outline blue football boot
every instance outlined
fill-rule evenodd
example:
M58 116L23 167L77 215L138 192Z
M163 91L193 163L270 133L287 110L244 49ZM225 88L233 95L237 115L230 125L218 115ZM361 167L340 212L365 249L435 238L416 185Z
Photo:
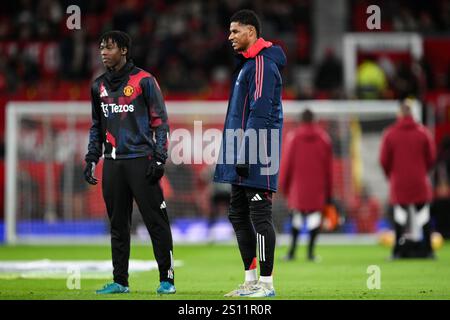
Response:
M124 286L117 283L108 283L110 284L106 284L102 289L96 291L96 294L113 294L124 293L128 293L130 292L129 287Z

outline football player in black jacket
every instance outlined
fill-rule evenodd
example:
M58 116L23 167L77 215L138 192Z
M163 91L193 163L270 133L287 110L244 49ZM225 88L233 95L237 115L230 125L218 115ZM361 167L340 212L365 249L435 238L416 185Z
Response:
M169 130L167 113L162 95L157 81L151 74L135 66L130 58L131 42L130 38L126 33L119 31L111 31L104 34L99 41L100 56L107 71L93 82L91 90L92 110L92 125L90 129L88 151L85 158L86 166L84 173L87 182L94 185L99 181L94 177L95 167L103 153L105 157L102 178L102 190L110 222L113 270L114 282L97 291L98 294L121 293L129 293L128 269L130 250L130 233L133 199L136 201L152 241L154 253L159 268L160 284L156 293L163 294L175 293L173 263L173 241L162 190L159 181L164 173L164 166L167 156L168 134Z

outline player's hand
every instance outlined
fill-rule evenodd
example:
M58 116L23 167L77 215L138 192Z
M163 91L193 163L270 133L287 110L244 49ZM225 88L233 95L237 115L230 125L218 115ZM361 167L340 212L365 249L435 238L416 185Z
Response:
M236 172L240 177L247 178L249 177L249 172L250 168L249 164L237 164L235 168L236 170Z
M165 166L163 162L157 159L152 159L147 169L146 175L150 180L151 183L155 183L159 181L162 177L164 175L165 167Z
M88 183L92 185L96 185L98 183L98 179L94 177L96 163L92 162L87 162L86 166L84 170L84 175L85 179Z

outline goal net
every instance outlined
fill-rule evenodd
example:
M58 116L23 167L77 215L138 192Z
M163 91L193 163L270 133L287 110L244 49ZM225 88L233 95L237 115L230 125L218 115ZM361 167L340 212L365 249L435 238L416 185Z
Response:
M96 186L89 186L83 179L84 158L87 148L89 130L91 123L89 103L61 102L9 102L7 109L5 225L7 243L38 241L64 241L109 239L109 224L101 191L102 159L96 169L96 175L101 182ZM307 107L314 111L319 122L330 134L333 144L334 197L346 222L338 231L366 233L375 232L383 220L388 193L387 184L378 163L379 145L383 128L395 121L398 110L397 101L285 101L283 138L298 125L299 114ZM175 241L186 242L206 240L213 235L217 241L234 239L233 231L227 219L229 187L212 183L214 167L214 152L205 152L221 141L212 143L210 138L222 130L227 106L226 102L207 102L203 101L173 102L167 103L171 130L168 161L166 165L166 174L162 182ZM273 212L275 226L278 233L287 232L289 224L289 211L281 194L275 194ZM138 210L135 205L132 232L137 237L148 237ZM416 119L420 118L420 105L416 102L413 109Z

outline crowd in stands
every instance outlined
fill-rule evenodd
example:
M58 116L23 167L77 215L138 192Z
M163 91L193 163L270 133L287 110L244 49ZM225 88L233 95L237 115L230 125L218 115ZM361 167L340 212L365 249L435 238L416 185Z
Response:
M227 41L229 23L228 18L234 12L243 7L255 9L262 17L264 37L284 47L288 57L289 66L284 72L285 98L344 98L342 63L341 58L330 47L321 62L314 64L312 56L314 39L313 20L314 0L260 1L230 0L204 1L158 0L154 1L134 0L62 0L19 0L3 3L0 17L0 95L11 97L16 95L27 98L86 99L90 81L102 71L98 55L98 37L106 30L115 29L126 30L133 38L132 56L137 65L155 74L168 97L219 99L226 99L228 95L228 82L233 63L232 53ZM378 4L382 9L382 31L413 31L425 34L450 32L450 0L424 1L360 1L348 0L350 18L347 31L366 31L367 5ZM402 94L402 90L410 91L414 94L420 94L421 81L411 65L399 64L384 57L384 61L374 61L383 72L385 85L379 98L392 98ZM65 11L71 5L78 5L81 10L81 30L69 30L65 23L70 14ZM425 81L428 86L450 86L447 76L442 82L433 78L429 62L425 60L416 65L422 68L426 75ZM312 67L313 76L308 90L300 90L296 72L301 72L301 66Z
M184 94L203 97L216 96L220 98L227 98L228 75L233 64L232 51L227 41L229 24L228 18L237 10L248 4L244 1L145 1L141 0L113 1L100 0L92 1L21 0L7 3L0 14L0 70L3 75L0 81L0 92L16 92L22 86L44 85L42 80L50 82L54 79L71 82L88 82L102 71L98 56L98 38L105 30L116 29L127 31L133 39L132 57L137 65L155 74L168 95ZM253 1L249 6L258 11L264 19L264 36L289 49L290 54L289 59L292 63L308 63L311 54L306 50L304 38L310 33L310 17L311 1L277 1L271 0L262 2ZM67 30L65 8L74 4L81 8L81 30ZM46 51L41 55L52 62L41 60L36 50ZM41 46L30 46L39 42ZM48 45L55 42L56 46Z
M418 0L397 0L393 1L385 0L351 0L351 22L353 31L362 32L367 30L365 21L367 16L366 10L369 5L378 5L381 9L382 29L386 32L417 32L424 34L448 33L450 30L450 2L447 0L422 1Z

